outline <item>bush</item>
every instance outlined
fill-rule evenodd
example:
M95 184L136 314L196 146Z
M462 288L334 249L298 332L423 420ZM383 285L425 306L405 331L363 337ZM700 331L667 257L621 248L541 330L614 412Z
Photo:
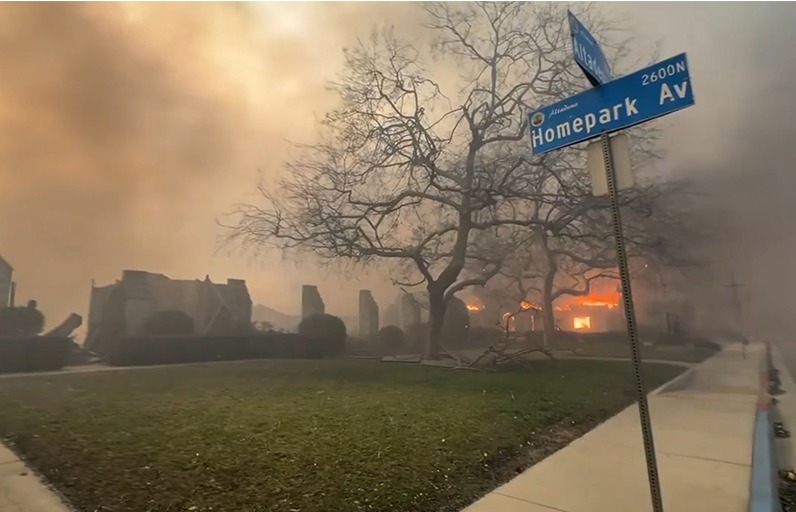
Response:
M37 304L35 300L31 300L26 307L8 307L0 309L0 336L31 336L41 333L44 327L45 319L43 315L37 308Z
M327 314L314 314L302 320L298 327L299 334L320 341L322 348L322 355L337 355L342 354L345 350L345 344L347 336L347 330L343 321L339 318L335 316Z
M175 310L157 312L147 319L144 326L144 333L154 336L183 335L194 334L194 321L189 315L182 311Z
M316 359L323 356L327 345L319 338L312 338L297 334L267 333L258 335L236 336L161 336L119 338L109 345L107 356L108 364L116 366L126 366L192 363L201 362L275 358L286 359Z
M62 369L68 362L71 348L72 340L66 337L17 336L0 337L0 373L42 371L54 371Z
M401 350L404 346L404 333L402 329L396 326L386 326L379 330L379 337L378 337L380 346L389 350Z

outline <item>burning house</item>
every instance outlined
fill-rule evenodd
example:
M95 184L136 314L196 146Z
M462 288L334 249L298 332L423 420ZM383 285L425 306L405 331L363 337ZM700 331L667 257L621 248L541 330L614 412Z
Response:
M471 325L475 326L508 328L511 332L523 332L541 330L541 308L528 301L522 301L517 305L490 300L471 299L466 305L470 317Z
M558 328L565 331L606 332L620 330L625 325L620 304L621 294L617 291L612 292L600 291L581 297L574 297L570 300L556 307L556 320Z
M619 330L624 326L621 303L621 295L618 290L605 287L595 287L588 295L575 297L565 296L556 301L555 311L556 329L566 331L595 332L605 332ZM487 326L501 326L513 332L542 331L544 327L542 307L528 300L508 303L479 297L471 299L467 305L473 324Z

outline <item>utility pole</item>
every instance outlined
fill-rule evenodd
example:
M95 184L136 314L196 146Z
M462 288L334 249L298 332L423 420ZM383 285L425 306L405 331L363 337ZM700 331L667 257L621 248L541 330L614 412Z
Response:
M729 287L731 291L732 305L735 315L736 326L738 334L741 338L742 346L742 355L745 360L746 358L746 351L747 339L743 333L742 324L742 319L741 302L738 290L741 287L746 285L737 282L735 278L734 272L731 272Z
M733 271L732 273L731 271L730 282L728 286L731 290L732 306L735 317L736 325L738 332L742 334L742 307L738 289L746 285L737 282Z

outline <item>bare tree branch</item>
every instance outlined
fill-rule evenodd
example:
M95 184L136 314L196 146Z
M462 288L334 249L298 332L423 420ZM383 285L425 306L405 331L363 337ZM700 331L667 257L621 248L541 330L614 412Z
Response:
M430 44L403 39L391 29L374 30L371 37L344 51L344 70L330 88L337 95L339 104L325 115L317 143L299 147L299 155L287 164L286 173L275 189L260 185L261 202L236 206L227 239L250 249L276 249L289 253L308 253L325 263L352 261L362 265L390 262L403 274L392 279L403 286L425 286L429 296L431 324L427 356L434 357L439 348L437 339L447 301L467 287L484 285L504 270L510 255L520 249L508 243L486 244L487 238L499 239L504 231L550 232L562 259L600 245L589 235L604 220L606 208L590 197L583 173L582 153L575 149L534 159L528 156L526 113L533 108L561 99L582 89L585 82L572 57L565 5L530 3L433 3L423 4ZM461 75L455 94L444 94L440 81L428 67L429 59L453 61ZM577 6L599 36L606 34L610 25L593 6ZM619 61L628 54L621 40L604 39Z

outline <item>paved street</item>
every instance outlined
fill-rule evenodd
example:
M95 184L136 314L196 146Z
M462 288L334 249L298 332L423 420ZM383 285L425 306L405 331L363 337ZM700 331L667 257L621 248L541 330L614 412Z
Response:
M780 372L781 389L784 393L776 397L779 402L774 409L774 419L783 423L786 429L796 435L796 384L793 377L796 372L796 343L779 342L772 346L772 363ZM778 462L781 469L793 469L796 465L796 444L793 437L776 439Z

